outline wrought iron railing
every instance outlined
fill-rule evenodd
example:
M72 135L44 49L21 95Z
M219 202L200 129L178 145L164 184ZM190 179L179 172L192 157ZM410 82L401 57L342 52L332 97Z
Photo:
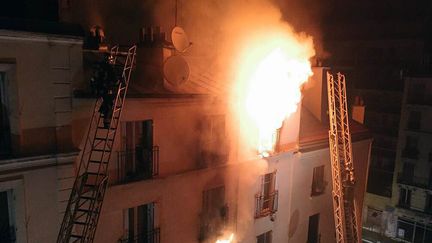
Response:
M117 179L114 183L125 183L139 180L150 179L154 177L159 174L159 146L153 146L153 149L146 149L138 146L135 150L121 151L118 152L117 169Z
M278 192L277 190L267 195L259 194L258 193L255 197L255 206L256 204L255 211L255 218L257 218L267 216L273 214L277 211L278 207Z
M128 237L123 237L120 239L119 239L118 243L160 243L160 229L159 227L144 233L136 235L135 236L130 238Z

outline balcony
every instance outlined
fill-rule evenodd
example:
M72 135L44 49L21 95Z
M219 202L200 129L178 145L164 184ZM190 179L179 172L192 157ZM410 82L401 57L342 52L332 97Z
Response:
M257 194L255 197L255 206L256 204L255 218L265 217L266 216L274 214L277 211L278 207L278 191L274 191L268 195Z
M429 178L413 176L408 174L400 173L398 173L397 182L401 184L409 185L414 186L421 188L428 189L432 189L432 181L429 180Z
M118 240L118 243L160 243L160 228L156 228L152 230L144 233L143 234L139 234L135 236L132 238L122 238Z
M159 171L159 147L154 145L152 150L138 147L134 150L126 151L122 151L118 152L117 169L117 181L114 182L117 184L126 183L141 180L150 179L158 175Z
M418 158L418 156L419 152L417 148L405 148L402 152L402 157L405 158L413 159L417 160Z

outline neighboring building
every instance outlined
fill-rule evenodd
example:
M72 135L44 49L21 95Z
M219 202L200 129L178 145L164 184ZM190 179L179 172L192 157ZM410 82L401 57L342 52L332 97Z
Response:
M404 77L430 66L430 34L428 34L427 11L431 5L424 0L412 5L402 1L394 1L394 7L388 6L384 3L348 3L352 7L341 15L334 15L326 26L326 48L331 54L328 65L341 70L347 74L347 85L353 104L357 97L365 107L364 124L370 131L374 140L371 153L371 161L368 173L367 193L365 198L363 223L364 229L364 238L376 242L384 240L386 228L382 223L388 216L386 211L390 209L394 197L393 182L396 178L395 170L397 154L397 146L400 134L398 130L401 116ZM400 18L401 12L410 18ZM367 20L363 17L370 14ZM340 21L345 17L348 21ZM338 11L342 10L340 5Z
M53 23L2 20L0 32L0 190L0 242L55 242L59 225L73 179L73 164L76 160L78 152L72 141L72 84L74 80L82 78L82 35L78 27Z
M398 175L394 177L393 188L393 192L395 195L392 199L392 205L396 207L394 213L395 217L387 224L397 227L392 232L394 237L410 242L432 242L432 216L431 212L432 200L432 169L431 165L432 159L432 126L429 121L432 117L432 78L419 76L421 77L407 77L405 81L404 101L402 108L401 123L399 131L398 151L397 156L395 172Z

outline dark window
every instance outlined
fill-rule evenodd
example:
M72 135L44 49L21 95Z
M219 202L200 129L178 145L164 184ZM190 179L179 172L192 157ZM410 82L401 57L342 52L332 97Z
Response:
M201 216L201 220L199 240L200 242L205 241L211 241L213 240L208 238L221 235L224 228L228 221L228 208L225 202L225 190L224 186L214 188L210 189L203 192L203 202Z
M201 135L200 140L201 147L200 166L205 168L210 166L215 165L226 162L228 153L228 149L226 141L225 128L225 115L212 115L204 117L201 123Z
M411 199L411 190L403 188L400 189L399 202L399 206L404 207L410 207Z
M316 214L309 217L308 234L308 238L307 243L318 243L319 241L319 214Z
M9 191L2 191L4 192L0 192L0 242L10 243L15 242L15 227L14 227L12 222L11 207L11 192Z
M315 196L324 193L325 186L324 175L324 165L313 168L313 172L312 187L311 196Z
M404 149L402 152L402 157L414 159L416 159L418 158L418 154L419 152L417 146L418 148L418 138L413 136L406 136L405 148Z
M155 228L155 203L150 203L148 204L142 205L125 210L124 219L124 226L126 234L120 241L121 242L155 243L160 242L160 232L159 228Z
M425 211L428 212L432 212L432 194L427 194L426 196Z
M10 128L9 117L8 102L8 98L6 81L6 77L5 73L1 72L0 73L0 157L9 155L11 151Z
M257 237L257 243L271 243L272 241L272 231L267 231L269 232L266 232L258 236Z
M421 129L421 112L419 111L410 111L409 118L407 126L408 129L417 130Z
M275 188L276 176L276 172L272 172L274 173L269 173L262 176L262 184L261 186L262 188L260 193L256 195L256 212L255 217L261 217L265 216L270 215L276 212L277 210L278 191Z
M158 174L158 169L159 147L153 145L153 120L146 120L142 121L123 122L122 131L122 151L119 152L118 167L118 172L119 182L125 182L140 179L145 179L150 178Z

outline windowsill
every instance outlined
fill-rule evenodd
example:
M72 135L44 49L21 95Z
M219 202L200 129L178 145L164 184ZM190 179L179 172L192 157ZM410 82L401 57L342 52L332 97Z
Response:
M20 170L25 170L37 168L55 166L65 164L69 164L74 162L79 153L77 151L72 153L56 154L50 155L38 156L26 157L10 159L0 160L0 170L2 173L13 172Z

